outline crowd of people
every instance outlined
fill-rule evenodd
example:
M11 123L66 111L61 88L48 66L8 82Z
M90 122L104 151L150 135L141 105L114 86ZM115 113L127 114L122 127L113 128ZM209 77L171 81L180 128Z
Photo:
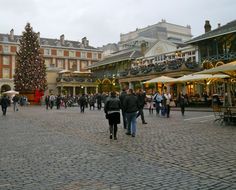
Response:
M97 109L101 110L104 104L104 109L105 115L108 120L109 128L109 138L112 139L117 140L117 132L118 128L117 125L121 123L121 116L122 114L123 127L126 131L126 135L131 135L129 136L135 137L137 129L137 118L141 117L142 124L147 124L144 114L143 110L145 106L149 109L149 113L152 114L154 109L156 110L156 115L169 118L170 114L171 102L173 102L171 94L165 88L162 94L158 91L150 95L146 95L146 92L141 89L135 92L133 89L123 89L119 95L117 92L106 93L88 94L82 94L74 97L68 96L61 96L60 94L56 96L54 94L46 95L44 99L44 102L47 110L56 107L56 109L61 109L61 107L67 108L69 106L78 105L80 108L80 112L84 113L86 108L93 110ZM18 104L24 105L24 98L20 97L17 95L12 98L13 108L14 111L19 111ZM7 108L10 104L10 99L5 95L1 98L0 102L2 109L4 115L6 115ZM183 93L179 93L178 101L180 105L182 115L184 115L185 108L186 102L186 97Z

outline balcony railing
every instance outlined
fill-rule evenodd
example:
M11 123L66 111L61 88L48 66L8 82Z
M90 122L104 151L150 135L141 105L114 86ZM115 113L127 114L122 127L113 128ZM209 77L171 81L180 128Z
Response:
M207 60L207 61L212 62L225 61L229 60L236 59L236 52L230 52L232 53L228 53L215 55L203 57L201 59L201 63Z

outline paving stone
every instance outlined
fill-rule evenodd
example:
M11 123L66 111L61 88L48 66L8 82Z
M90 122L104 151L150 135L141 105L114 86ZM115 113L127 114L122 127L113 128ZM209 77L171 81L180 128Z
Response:
M219 127L212 122L214 118L212 112L186 112L186 116L182 117L179 111L171 111L171 118L162 118L151 115L145 110L145 117L148 123L147 125L142 125L141 120L137 120L137 134L135 138L125 135L125 130L119 125L117 142L109 139L108 124L103 111L87 111L82 115L76 107L58 110L47 110L43 107L37 106L21 107L20 112L13 112L10 107L6 117L0 116L0 189L35 189L59 190L88 189L118 189L182 189L235 189L236 180L236 165L235 161L236 149L235 141L236 137L236 126L230 126ZM209 122L200 122L202 116L209 116Z

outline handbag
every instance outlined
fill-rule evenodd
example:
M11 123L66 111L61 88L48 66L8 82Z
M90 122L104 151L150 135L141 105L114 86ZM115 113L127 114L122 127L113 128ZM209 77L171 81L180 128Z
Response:
M172 101L174 100L170 101L169 105L171 106L169 107L176 107L176 105L174 101Z

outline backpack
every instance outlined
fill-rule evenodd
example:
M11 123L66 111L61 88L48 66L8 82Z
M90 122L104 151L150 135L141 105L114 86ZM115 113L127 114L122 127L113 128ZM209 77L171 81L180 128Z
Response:
M161 95L160 94L156 94L154 97L155 102L156 102L160 103L163 99Z

